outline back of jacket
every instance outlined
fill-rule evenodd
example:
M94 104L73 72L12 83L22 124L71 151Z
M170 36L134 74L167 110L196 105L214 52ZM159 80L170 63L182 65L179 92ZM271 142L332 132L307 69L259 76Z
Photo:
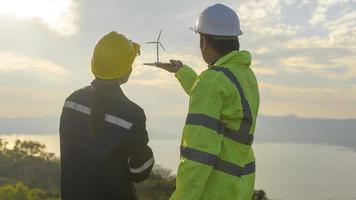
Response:
M95 93L100 91L103 87L98 80L94 80L92 85L83 88L75 92L67 98L63 108L60 124L61 171L61 191L63 200L95 199L124 199L126 200L137 199L133 182L140 182L147 178L151 171L154 161L152 152L148 144L148 136L145 124L145 115L142 109L125 97L120 87L116 85L113 89L109 101L109 105L105 113L104 122L97 134L93 134L91 126L91 110Z
M251 61L251 54L246 51L233 51L221 58L198 76L194 70L187 66L183 66L175 75L190 98L189 103L189 111L183 131L181 145L181 157L177 175L176 188L170 200L250 200L254 191L255 173L255 158L252 146L254 133L259 105L259 94L257 80L250 67Z

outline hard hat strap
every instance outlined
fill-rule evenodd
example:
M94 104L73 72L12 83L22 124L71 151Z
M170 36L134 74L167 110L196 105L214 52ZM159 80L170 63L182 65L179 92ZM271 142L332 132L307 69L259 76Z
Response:
M238 38L238 36L223 36L209 35L212 39L219 40L237 40Z

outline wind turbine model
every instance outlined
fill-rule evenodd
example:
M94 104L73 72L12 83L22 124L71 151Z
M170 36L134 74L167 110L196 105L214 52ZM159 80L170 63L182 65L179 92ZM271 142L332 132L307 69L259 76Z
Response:
M162 44L161 45L160 39L162 31L163 30L160 30L157 40L158 41L147 42L147 44L156 44L156 53L157 59L155 63L144 63L144 65L155 66L159 65L157 64L162 64L159 60L159 46L161 46L161 47L165 52L166 50Z

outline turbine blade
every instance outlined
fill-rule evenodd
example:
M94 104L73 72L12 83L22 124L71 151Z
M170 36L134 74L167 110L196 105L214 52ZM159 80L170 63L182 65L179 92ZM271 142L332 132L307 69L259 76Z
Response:
M159 42L158 43L162 48L165 52L166 50L163 45Z
M160 30L159 35L157 41L158 43L159 41L161 36L162 30Z
M157 44L157 42L147 42L147 44Z

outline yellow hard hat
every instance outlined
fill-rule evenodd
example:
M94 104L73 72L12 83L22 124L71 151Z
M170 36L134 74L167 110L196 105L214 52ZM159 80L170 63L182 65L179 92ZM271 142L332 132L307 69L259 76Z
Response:
M140 45L129 40L123 35L113 31L109 33L99 40L95 46L91 62L91 70L95 77L106 80L120 78L128 74L132 69L132 65L136 56L140 53Z

